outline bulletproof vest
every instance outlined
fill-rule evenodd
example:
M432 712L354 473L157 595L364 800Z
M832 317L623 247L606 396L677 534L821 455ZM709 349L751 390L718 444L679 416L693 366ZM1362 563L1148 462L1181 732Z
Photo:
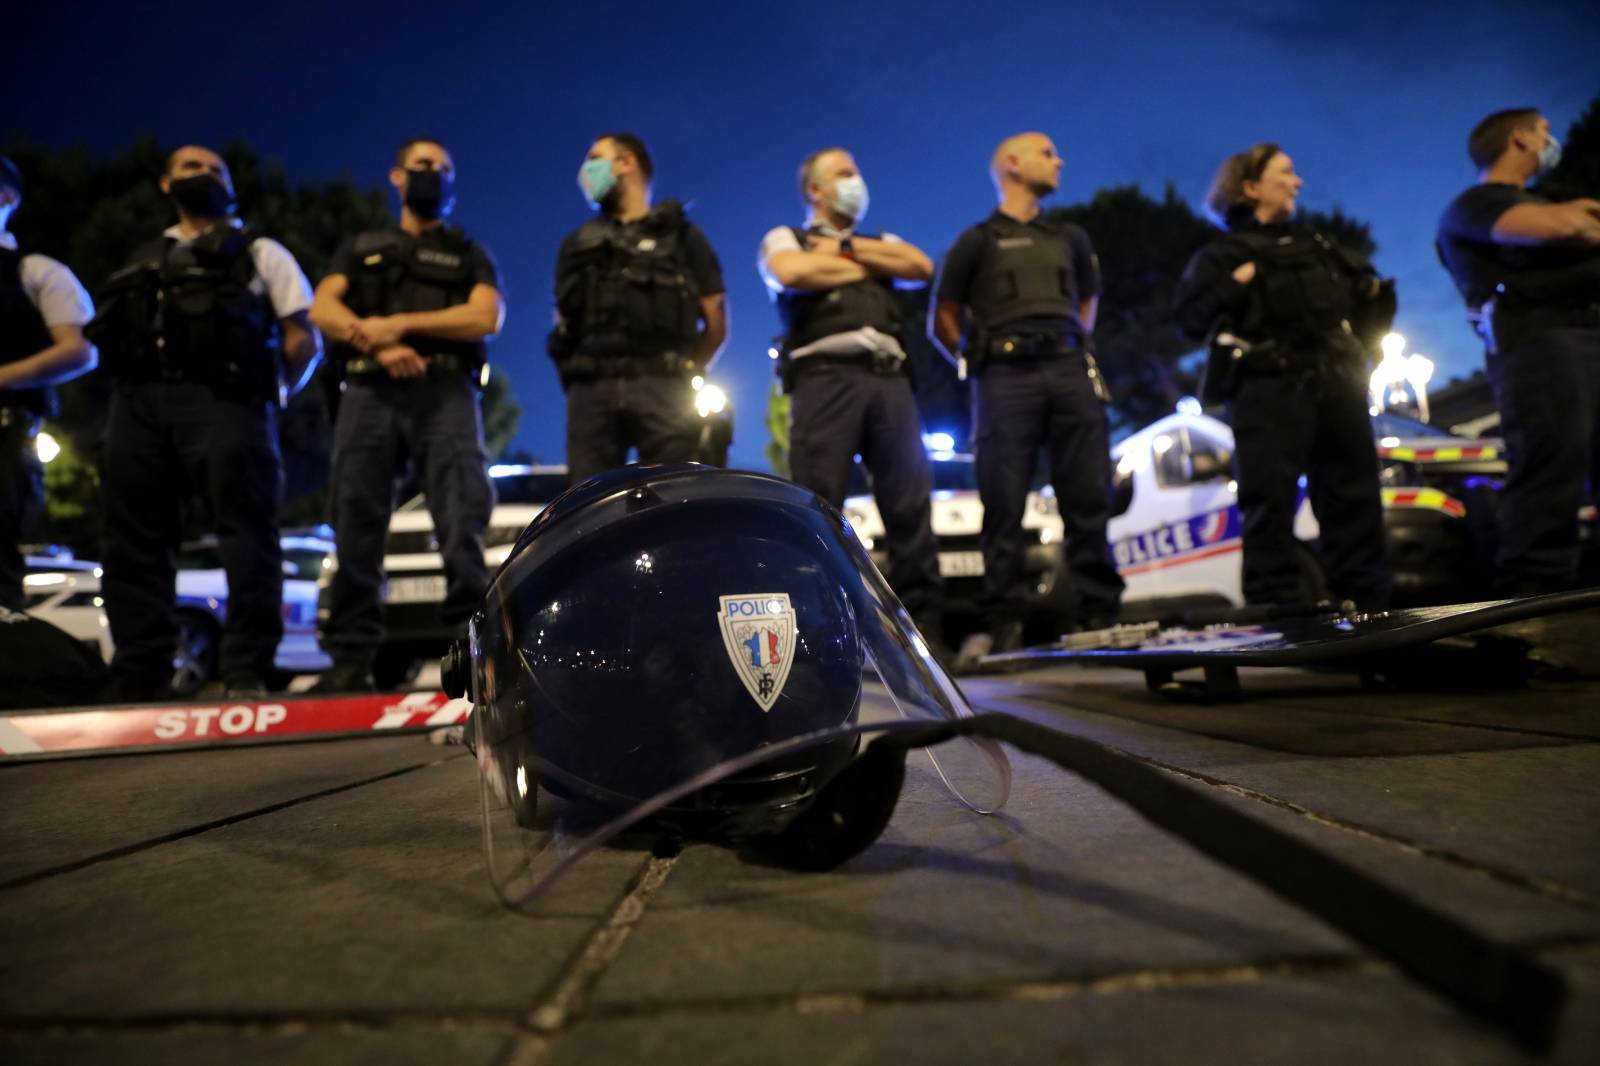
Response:
M24 290L20 275L22 252L0 247L0 364L15 362L36 354L52 346L54 340L42 317ZM50 417L56 413L57 405L54 390L47 387L20 389L0 389L0 405L21 407L41 417Z
M107 369L118 379L204 382L243 398L270 398L277 394L278 321L269 297L250 288L258 274L249 248L258 235L249 229L218 226L185 245L165 237L137 248L127 265L108 280L91 334L105 355Z
M1021 228L1003 227L991 220L982 224L987 241L969 291L968 301L977 324L990 335L1011 322L1034 318L1053 318L1077 321L1079 314L1077 284L1070 241L1062 231L1035 226Z
M363 317L410 312L438 311L466 303L477 281L473 263L474 242L459 228L441 225L416 236L395 228L360 233L353 242L353 264L348 275L349 287L343 302L356 314ZM417 335L407 340L422 355L453 355L472 365L481 366L487 359L486 341L452 341ZM340 346L343 358L354 356L354 350Z
M1257 275L1249 290L1252 302L1248 320L1242 327L1252 340L1274 340L1287 347L1320 345L1352 315L1359 260L1319 233L1273 226L1247 229L1229 234L1225 240L1237 246L1242 254L1257 264Z
M814 291L783 290L777 298L777 308L786 333L784 349L793 352L825 337L869 326L885 334L898 336L902 320L898 302L895 298L892 278L870 277L828 290ZM790 227L804 248L807 231Z
M572 336L572 350L583 355L605 357L675 353L686 355L696 342L699 326L701 294L687 264L686 247L689 225L680 204L666 200L636 224L621 224L602 216L587 221L574 235L567 276L558 280L557 307Z

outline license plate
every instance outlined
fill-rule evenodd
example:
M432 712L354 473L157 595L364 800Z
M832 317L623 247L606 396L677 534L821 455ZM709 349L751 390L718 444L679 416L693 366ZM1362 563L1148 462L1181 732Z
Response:
M964 551L960 552L941 552L938 557L940 574L944 577L966 577L981 576L984 572L983 557L981 551Z
M391 578L387 582L385 594L386 603L443 602L446 590L446 583L444 575L429 575L425 576Z

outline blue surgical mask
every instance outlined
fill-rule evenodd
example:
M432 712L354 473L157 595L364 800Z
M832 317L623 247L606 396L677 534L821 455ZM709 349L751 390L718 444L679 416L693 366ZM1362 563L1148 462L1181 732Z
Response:
M834 193L830 206L840 214L858 221L865 216L870 200L866 184L860 176L841 177L835 182Z
M602 158L588 159L581 167L578 180L586 200L592 209L598 209L616 186L616 179L610 159Z
M1559 164L1562 153L1562 147L1559 141L1553 136L1548 136L1545 145L1540 149L1539 156L1540 173L1546 173L1552 170Z

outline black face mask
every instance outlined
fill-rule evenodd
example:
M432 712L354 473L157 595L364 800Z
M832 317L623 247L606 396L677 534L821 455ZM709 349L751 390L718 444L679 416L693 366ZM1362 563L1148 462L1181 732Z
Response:
M431 220L448 216L453 209L455 199L453 174L447 171L429 170L408 170L403 199L404 204L415 214L424 219Z
M170 181L170 195L185 212L203 218L223 218L231 214L235 205L234 197L219 180L208 174L201 174Z

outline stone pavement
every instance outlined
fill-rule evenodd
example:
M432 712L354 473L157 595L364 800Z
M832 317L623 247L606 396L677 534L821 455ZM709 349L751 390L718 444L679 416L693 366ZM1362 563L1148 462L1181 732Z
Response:
M706 844L655 855L646 837L591 855L529 917L501 909L483 877L473 764L459 749L399 737L0 765L0 1063L776 1063L1102 1063L1228 1062L1505 1063L1538 1060L1327 926L1149 824L1095 787L1035 758L1017 755L1012 803L996 817L973 816L947 798L918 754L894 820L876 846L831 874L789 873ZM1553 1062L1595 1062L1600 1046L1600 686L1578 684L1481 695L1371 694L1344 677L1287 672L1246 676L1250 700L1227 704L1172 703L1144 691L1139 675L1060 668L965 683L974 704L1046 721L1137 755L1414 893L1563 971L1574 988Z

